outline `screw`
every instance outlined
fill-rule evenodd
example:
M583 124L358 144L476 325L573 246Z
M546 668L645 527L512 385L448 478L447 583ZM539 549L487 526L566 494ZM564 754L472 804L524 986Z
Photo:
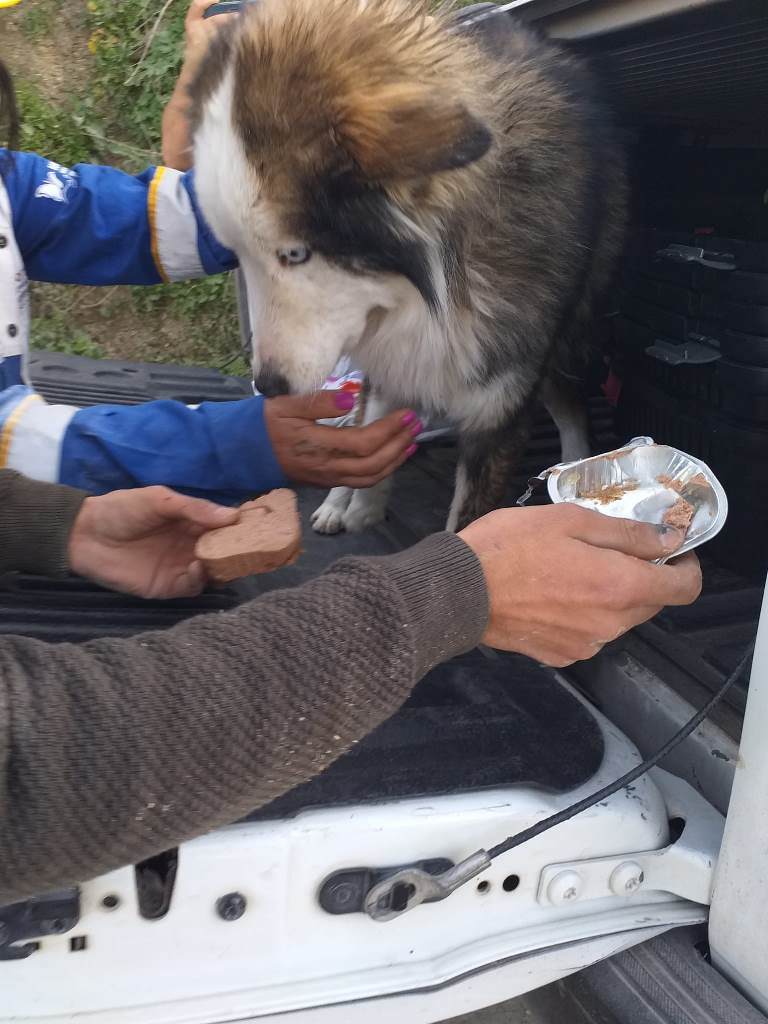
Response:
M102 902L103 907L108 910L115 910L120 904L120 900L118 896L114 894L110 894L103 897Z
M639 890L644 881L644 874L640 866L636 862L628 861L618 865L611 874L609 881L609 888L616 896L631 896Z
M225 921L229 922L234 921L242 917L245 912L247 905L247 900L240 892L233 892L220 897L216 902L216 910L219 916Z
M566 870L557 874L550 882L547 888L547 896L551 903L558 904L573 902L579 898L582 888L582 878L576 871Z

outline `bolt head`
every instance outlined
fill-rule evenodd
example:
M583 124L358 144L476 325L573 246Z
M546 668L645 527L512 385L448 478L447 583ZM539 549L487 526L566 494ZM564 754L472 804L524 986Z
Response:
M616 896L630 896L635 894L642 886L644 882L644 874L640 865L632 861L620 863L614 870L609 878L609 888Z
M339 909L344 909L360 900L361 892L360 886L350 881L340 881L331 888L330 897L335 907Z
M245 912L247 905L247 900L240 892L233 892L220 897L216 902L216 910L219 916L225 921L229 922L234 921L242 917Z
M564 870L556 875L550 882L547 888L547 896L550 902L556 905L561 905L574 902L579 899L583 886L582 879L578 872L571 870Z

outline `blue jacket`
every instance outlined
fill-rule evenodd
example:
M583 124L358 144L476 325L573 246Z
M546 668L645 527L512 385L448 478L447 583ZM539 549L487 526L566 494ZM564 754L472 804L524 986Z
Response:
M263 419L264 401L261 397L189 407L178 401L156 401L133 407L103 405L85 409L45 404L26 383L29 318L26 279L83 285L150 284L189 279L230 270L237 266L235 256L218 243L203 219L196 200L193 172L185 174L159 166L134 177L107 166L78 165L71 169L32 154L0 151L0 409L0 465L17 469L31 477L71 484L95 493L156 483L232 503L254 493L285 484L285 478L274 456Z

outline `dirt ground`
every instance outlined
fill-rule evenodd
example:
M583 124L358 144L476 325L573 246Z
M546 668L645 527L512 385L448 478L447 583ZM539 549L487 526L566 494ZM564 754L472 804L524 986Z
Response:
M29 40L22 30L22 23L30 8L34 6L34 1L3 11L2 33L0 37L0 54L13 75L22 75L36 86L44 98L55 104L62 96L85 85L88 75L87 33L82 16L82 5L77 2L57 5L53 33Z

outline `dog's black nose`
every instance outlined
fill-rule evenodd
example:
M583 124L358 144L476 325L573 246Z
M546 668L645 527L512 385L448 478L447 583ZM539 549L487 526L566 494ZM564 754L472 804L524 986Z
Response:
M255 379L255 384L258 391L263 395L268 398L289 394L291 389L287 380L282 374L264 368L258 374Z

